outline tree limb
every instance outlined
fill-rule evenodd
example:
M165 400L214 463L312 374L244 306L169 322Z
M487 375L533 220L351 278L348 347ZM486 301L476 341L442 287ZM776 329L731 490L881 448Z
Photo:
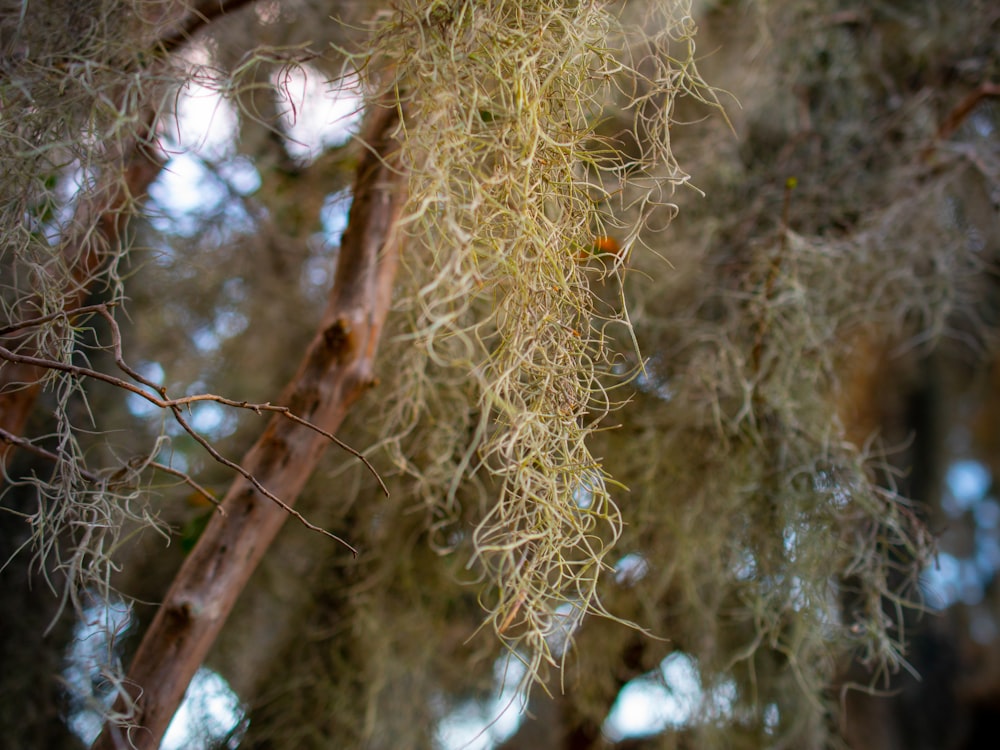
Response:
M989 96L1000 96L1000 84L991 82L984 82L955 105L938 127L932 143L923 150L921 155L925 160L930 157L939 143L950 138L981 101Z
M374 356L388 309L402 236L395 228L405 200L406 175L395 163L398 110L389 106L376 107L365 134L369 148L359 167L348 225L341 246L333 288L319 329L282 398L296 414L330 432L339 427L348 407L372 385ZM115 711L133 710L129 725L108 724L94 745L95 750L112 750L123 741L141 750L156 748L193 675L205 658L239 594L285 520L287 514L242 477L233 483L221 505L227 515L214 515L178 573L139 648L128 674L127 693L120 695ZM297 498L328 441L314 431L275 414L263 434L240 463L262 483L291 504Z
M69 236L63 240L62 253L75 290L64 301L64 310L82 307L90 293L96 276L108 256L102 248L120 244L132 204L147 191L162 169L163 161L151 147L157 114L151 108L140 114L141 126L135 136L110 144L108 163L121 162L121 173L106 172L96 187L80 198L75 211ZM165 52L173 51L188 41L193 34L219 17L248 4L252 0L199 0L193 7L182 1L151 5L141 20L156 32L156 37L148 41L150 49ZM36 364L8 362L0 371L0 430L11 435L21 435L32 411L47 369ZM14 443L8 442L0 450L0 485L6 474ZM8 348L17 350L24 345L24 339L3 332L0 339Z
M242 474L265 495L270 494L238 465L226 459L183 418L180 408L199 402L212 402L235 408L247 409L256 413L273 412L315 431L357 458L368 468L379 483L384 493L388 496L388 489L374 468L364 456L331 433L298 416L287 407L269 403L254 403L226 398L215 394L204 393L178 398L168 398L165 387L156 384L128 365L123 358L120 328L106 303L76 309L68 315L53 314L9 326L0 332L20 330L61 317L76 317L84 311L95 312L101 315L109 325L112 337L111 349L117 366L140 385L87 367L29 355L18 354L0 345L0 359L16 364L35 366L42 370L61 371L77 377L85 377L104 382L140 397L162 409L170 409L179 425L217 461ZM308 527L331 536L328 532L305 521L298 513L286 508ZM27 441L6 440L22 447ZM275 503L283 506L282 501L274 496ZM0 428L0 435L12 434ZM153 395L147 388L156 392L159 396Z

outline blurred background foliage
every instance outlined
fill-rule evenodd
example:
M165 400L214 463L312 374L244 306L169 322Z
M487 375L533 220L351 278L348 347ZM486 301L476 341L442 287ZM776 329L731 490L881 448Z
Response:
M1000 631L996 572L1000 567L1000 508L993 488L1000 458L995 264L1000 251L999 10L988 0L873 2L748 0L697 4L699 68L722 95L727 119L698 101L680 101L670 135L674 154L693 182L673 195L678 217L642 234L618 275L600 275L609 259L593 258L593 289L610 310L624 294L644 369L630 340L622 339L613 396L624 404L603 421L590 449L622 487L612 491L625 525L599 589L604 608L639 628L566 610L549 635L556 655L573 634L563 673L532 693L520 721L491 721L517 697L497 686L519 682L518 663L482 624L481 572L467 564L489 479L461 487L449 512L425 502L421 477L400 470L383 444L386 395L407 344L400 312L380 355L382 384L354 408L339 436L371 458L392 491L387 500L357 460L331 449L298 506L305 516L360 547L358 560L297 524L288 523L243 595L208 663L239 698L241 718L187 740L189 747L324 748L453 748L466 741L504 748L979 748L992 741L1000 714ZM161 114L160 136L169 158L131 228L134 246L119 268L126 360L174 394L209 392L254 402L272 400L289 378L319 318L332 274L359 146L349 138L362 102L343 81L345 57L333 50L364 44L364 25L381 3L256 2L212 24L183 53L205 87L180 88ZM28 556L20 555L0 571L0 744L11 747L82 747L87 694L101 695L100 677L72 678L74 612L60 610ZM114 654L123 661L212 508L182 483L154 473L145 496L172 540L146 530L124 544L113 586L137 602ZM95 429L78 437L91 462L110 465L151 450L220 496L232 477L159 413L99 383L70 403L79 424L95 414ZM264 425L254 414L206 404L193 409L194 424L228 457L240 457ZM440 453L438 424L420 424L401 448L410 463L449 475L462 457ZM474 430L477 406L463 401L460 380L436 395L455 432ZM44 392L25 433L52 434L57 394ZM26 541L23 519L5 512L0 519L4 560ZM13 478L48 471L46 460L21 451L8 470ZM13 484L5 489L3 508L28 512L33 486ZM628 116L609 107L596 132L615 139ZM205 112L208 100L215 124L201 142L188 130ZM626 698L647 714L633 731L624 716ZM108 353L93 349L91 366L113 370Z

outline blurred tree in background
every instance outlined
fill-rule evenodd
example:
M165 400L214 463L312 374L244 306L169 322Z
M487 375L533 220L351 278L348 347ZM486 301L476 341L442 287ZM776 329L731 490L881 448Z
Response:
M829 1L438 2L4 0L0 5L0 444L4 468L0 521L0 745L13 748L154 747L190 681L172 747L563 748L992 748L1000 709L1000 506L992 485L1000 464L995 266L1000 252L1000 10L987 0L844 3Z

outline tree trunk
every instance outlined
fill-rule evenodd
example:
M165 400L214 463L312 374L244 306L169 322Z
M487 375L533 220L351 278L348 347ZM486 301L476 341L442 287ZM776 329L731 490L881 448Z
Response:
M350 405L373 384L373 358L388 309L402 235L394 230L405 200L406 173L395 163L398 150L394 135L400 121L395 106L376 106L364 136L368 149L358 169L348 227L341 245L334 284L322 322L281 401L296 414L330 433L337 429ZM115 711L135 710L127 727L108 723L93 747L97 750L114 750L119 747L156 749L192 677L205 658L244 585L289 514L242 478L232 484L221 506L181 568L138 649L127 678L128 697L120 697ZM276 415L241 463L260 482L289 505L298 497L328 441L316 432Z

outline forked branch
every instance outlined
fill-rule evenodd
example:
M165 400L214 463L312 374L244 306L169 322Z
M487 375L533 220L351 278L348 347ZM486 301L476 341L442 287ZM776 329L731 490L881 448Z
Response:
M135 135L112 143L102 160L107 165L120 165L121 171L109 168L98 184L80 196L61 249L74 289L63 302L64 310L83 307L109 255L101 249L121 245L126 223L133 207L160 173L163 162L152 147L157 114L148 101L135 119L140 125ZM172 52L190 40L192 36L217 18L248 4L252 0L199 0L194 4L172 1L142 6L138 20L153 30L154 38L144 40L152 50L162 53ZM10 435L21 436L41 388L41 383L48 370L31 364L11 362L0 369L0 428ZM12 446L23 443L6 441L0 449L0 483L6 473ZM18 326L5 326L0 332L0 341L16 350L19 342L10 336Z
M179 398L169 398L166 388L148 379L125 362L122 351L122 339L120 329L107 304L99 304L72 311L72 315L77 316L87 311L101 315L109 325L112 338L111 349L117 366L136 383L86 367L30 355L19 354L0 345L0 358L16 364L27 365L45 370L59 371L104 382L134 394L162 409L170 409L179 425L217 461L241 474L258 489L309 528L333 537L356 552L350 545L307 521L267 490L239 465L225 458L184 419L180 408L199 402L212 402L231 407L250 410L258 414L273 412L315 431L359 459L375 477L386 495L389 491L370 462L359 452L342 441L333 434L297 415L286 406L235 400L214 394L202 393ZM58 314L51 314L9 326L1 331L20 331L60 317ZM12 444L23 445L24 441L7 440ZM147 389L156 390L156 396Z

